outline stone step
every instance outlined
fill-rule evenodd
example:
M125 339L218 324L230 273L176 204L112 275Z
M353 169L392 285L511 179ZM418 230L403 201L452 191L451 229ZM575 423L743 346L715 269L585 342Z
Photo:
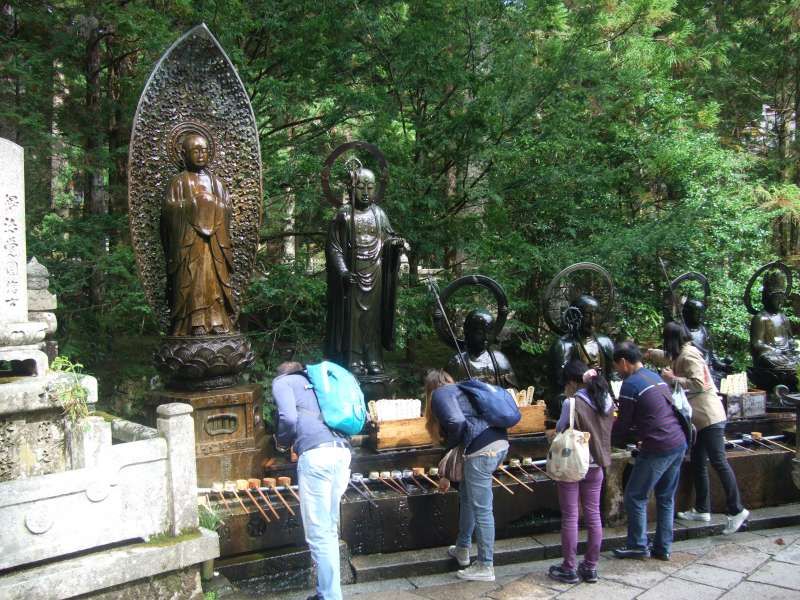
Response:
M405 577L410 577L448 572L456 568L456 561L447 555L447 547L434 548L393 553L355 556L350 560L356 583ZM496 541L493 559L496 565L501 565L561 557L560 533L548 533ZM788 526L800 524L800 503L752 510L748 521L743 529L755 530ZM674 540L678 541L721 534L727 519L722 515L714 515L709 523L687 523L676 521L674 529ZM610 550L625 545L626 528L605 528L604 533L603 550ZM585 552L585 542L581 541L578 550L579 554ZM473 556L476 550L473 544Z

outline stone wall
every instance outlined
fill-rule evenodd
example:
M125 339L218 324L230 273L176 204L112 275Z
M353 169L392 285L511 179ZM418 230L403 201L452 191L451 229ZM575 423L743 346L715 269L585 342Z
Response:
M196 567L189 568L162 574L133 582L116 586L101 591L75 597L79 600L139 600L143 599L154 600L202 600L204 596L201 586L200 570Z

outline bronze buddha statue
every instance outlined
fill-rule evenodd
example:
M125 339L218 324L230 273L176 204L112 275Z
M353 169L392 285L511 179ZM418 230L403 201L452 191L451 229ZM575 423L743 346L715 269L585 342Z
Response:
M384 373L383 349L392 350L394 342L394 318L400 257L406 245L405 241L396 235L387 215L375 201L375 175L371 170L361 167L355 173L354 207L347 203L338 210L330 225L326 245L326 259L328 283L327 295L326 356L349 369L356 376L378 376Z
M705 324L705 317L706 307L703 301L689 297L683 304L681 311L683 321L691 336L693 345L701 352L708 366L715 383L719 388L721 378L733 371L731 364L732 360L728 357L720 358L714 353L712 341L708 330Z
M234 296L231 285L233 250L230 231L231 213L231 200L223 182L207 168L209 160L209 142L201 133L191 133L183 139L182 152L185 169L173 178L162 207L161 234L166 261L166 270L171 321L171 336L226 334L232 331L235 308Z
M787 292L787 280L782 272L772 270L764 275L762 287L762 310L752 317L750 327L750 348L753 366L749 373L755 385L770 392L779 384L787 385L792 391L797 389L797 369L800 359L796 341L792 335L790 323L782 311Z
M580 294L569 307L580 312L580 323L575 331L570 331L556 339L550 349L551 375L556 388L560 392L564 388L563 372L566 365L569 361L577 359L598 370L610 379L614 373L613 364L613 343L609 337L595 330L599 307L597 300L589 294Z
M487 310L483 309L469 311L464 322L464 343L466 350L456 354L449 360L446 370L457 381L466 379L470 376L505 388L518 388L518 382L508 358L501 351L489 349L489 340L495 326L495 319ZM469 369L469 373L465 372L464 361Z

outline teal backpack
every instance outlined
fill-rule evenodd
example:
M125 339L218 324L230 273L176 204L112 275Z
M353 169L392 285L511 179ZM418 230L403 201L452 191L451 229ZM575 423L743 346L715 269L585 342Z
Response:
M366 409L363 393L356 378L348 371L336 363L324 361L323 362L306 366L306 373L316 394L324 423L330 428L336 431L349 436L360 433L366 421Z

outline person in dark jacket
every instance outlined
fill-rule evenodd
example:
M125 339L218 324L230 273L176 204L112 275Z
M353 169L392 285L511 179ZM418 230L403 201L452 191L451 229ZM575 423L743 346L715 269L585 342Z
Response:
M440 427L448 449L460 446L464 449L464 478L459 487L459 531L456 544L448 549L448 554L456 559L461 567L466 567L456 573L458 577L465 580L494 581L493 556L495 530L493 509L492 474L504 460L508 451L507 429L492 427L476 413L469 399L443 370L432 370L426 377L425 387L430 401L429 419L435 419ZM469 556L473 532L476 538L478 547L477 561L471 565Z
M582 480L575 482L557 482L557 486L561 513L561 535L563 563L549 567L549 577L565 583L578 583L581 579L588 583L596 583L598 579L596 569L603 537L603 531L600 513L600 498L605 469L611 464L611 432L613 421L613 404L605 376L578 360L568 362L564 370L565 387L564 392L566 397L556 429L560 433L569 427L571 409L573 414L573 426L579 431L589 432L590 467ZM578 541L578 515L582 507L588 539L584 561L575 567Z
M681 463L687 447L687 440L672 405L671 389L658 374L645 368L642 363L642 355L637 345L629 341L616 344L614 351L615 368L624 380L619 397L619 414L612 431L612 438L625 437L634 427L641 446L624 493L624 500L628 523L627 543L625 548L614 549L614 555L619 558L645 559L652 556L661 560L669 560L673 538L674 498L678 483ZM657 514L656 532L651 552L647 542L647 502L651 490L655 491Z
M351 451L348 439L327 426L322 418L317 397L299 362L284 362L277 367L277 374L272 383L272 394L278 409L278 418L275 442L279 450L292 447L299 457L297 466L301 514L306 539L317 570L316 594L308 600L341 600L339 535L338 531L340 499L346 490L350 476Z

